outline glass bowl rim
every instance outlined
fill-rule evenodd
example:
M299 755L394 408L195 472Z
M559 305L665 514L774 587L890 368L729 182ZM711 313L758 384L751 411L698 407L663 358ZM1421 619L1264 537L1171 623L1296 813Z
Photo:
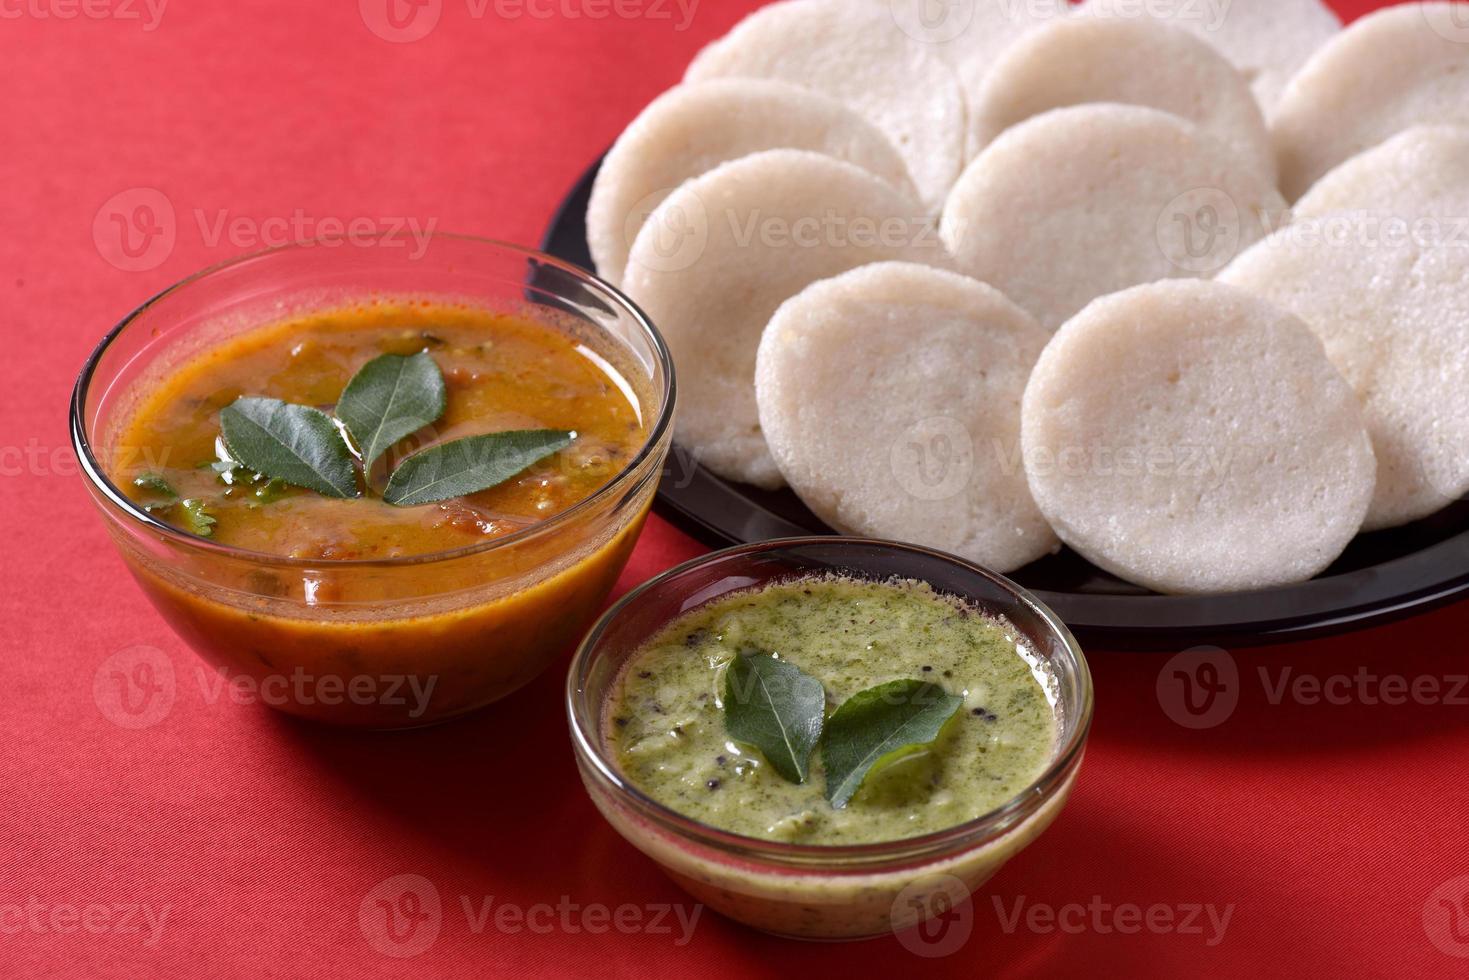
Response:
M1075 772L1088 739L1094 711L1094 691L1089 665L1078 642L1058 616L1027 590L1003 576L961 557L917 544L856 536L833 535L782 538L733 546L690 559L642 583L615 602L587 633L575 653L568 674L565 697L573 744L577 755L589 761L620 797L633 801L638 810L677 835L742 858L804 868L845 861L881 863L908 858L928 858L971 849L1001 836L1039 810ZM976 576L1001 589L1029 609L1061 643L1074 664L1079 714L1069 736L1057 746L1049 763L1041 773L1003 804L969 821L923 835L873 843L849 845L800 844L768 840L718 829L689 817L643 793L620 774L600 746L600 732L587 732L581 722L578 709L586 676L595 660L601 639L613 622L646 594L694 570L733 558L814 545L847 548L888 548L942 562L967 575Z
M190 547L224 557L280 567L323 568L382 568L426 564L457 559L508 547L552 532L623 488L664 441L670 430L676 397L676 380L673 359L665 340L646 313L620 289L588 270L540 251L493 238L433 230L429 238L472 244L553 267L598 292L631 318L653 349L656 365L663 371L660 412L641 447L627 465L589 496L556 515L503 537L455 549L383 559L319 559L297 558L221 544L165 523L138 506L104 473L94 453L84 420L87 394L103 355L136 319L164 299L204 279L245 264L282 253L301 251L322 245L322 239L298 241L249 252L205 267L150 297L111 328L90 353L74 385L70 401L69 426L72 447L87 481L136 525ZM388 237L386 231L373 237Z

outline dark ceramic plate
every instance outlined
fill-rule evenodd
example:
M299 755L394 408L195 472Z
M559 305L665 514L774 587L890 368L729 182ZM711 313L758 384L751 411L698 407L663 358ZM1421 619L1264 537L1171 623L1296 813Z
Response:
M1205 597L1160 596L1119 580L1066 549L1010 575L1055 610L1082 641L1112 649L1181 650L1195 644L1215 643L1230 646L1276 643L1333 633L1386 621L1446 603L1469 591L1469 499L1408 527L1360 535L1332 567L1312 581L1265 591ZM659 513L712 547L785 537L833 533L789 491L768 492L721 479L700 467L675 445L656 499ZM572 188L545 234L541 250L586 268L592 268L585 232L584 215L598 160Z

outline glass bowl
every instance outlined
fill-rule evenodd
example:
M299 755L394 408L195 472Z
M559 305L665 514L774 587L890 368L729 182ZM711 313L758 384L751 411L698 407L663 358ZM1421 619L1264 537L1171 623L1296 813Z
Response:
M70 421L72 440L88 489L122 558L153 603L190 647L233 681L244 677L259 700L288 713L331 723L378 728L419 727L473 710L515 691L576 643L607 598L642 527L669 448L674 392L673 366L663 340L641 312L614 287L560 260L504 243L436 234L419 251L385 237L344 243L302 243L255 254L209 269L165 291L123 320L92 353L75 386ZM541 523L499 538L446 552L383 560L303 559L231 548L166 525L129 500L108 475L120 452L118 432L143 391L196 353L248 329L307 313L363 302L404 299L455 302L539 319L569 333L618 370L650 433L631 463L590 497Z
M1092 685L1084 656L1066 627L1051 611L1009 580L955 557L916 546L856 538L814 537L778 540L728 549L688 562L644 584L611 608L583 641L568 675L567 704L573 744L582 778L596 806L616 830L701 902L732 918L773 934L815 939L857 939L900 931L954 907L1041 833L1060 812L1079 772L1093 709ZM624 664L646 640L684 613L727 594L786 579L832 571L869 580L915 579L1008 620L1032 649L1047 676L1058 717L1058 736L1049 767L1021 793L983 817L940 832L884 843L843 846L804 845L750 838L700 824L651 799L623 778L605 740L607 699Z

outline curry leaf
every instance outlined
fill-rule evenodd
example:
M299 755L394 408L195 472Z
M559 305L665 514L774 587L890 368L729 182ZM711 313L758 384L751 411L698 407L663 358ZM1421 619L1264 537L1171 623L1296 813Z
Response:
M191 532L202 537L212 536L213 529L217 522L216 518L207 511L204 501L197 499L184 499L180 505L184 513L186 527Z
M178 494L169 482L158 473L146 472L136 477L131 483L150 498L142 502L143 509L150 514L160 510L166 510L178 501Z
M404 460L391 475L383 496L386 503L408 506L435 502L471 494L500 484L530 466L570 445L575 433L561 430L514 430L466 438L430 447Z
M268 398L242 397L221 411L220 419L223 438L232 458L256 472L333 497L347 498L360 496L349 448L332 419L316 409Z
M365 468L370 470L374 462L395 443L417 430L438 420L446 408L446 390L442 373L432 357L424 351L408 357L386 354L369 361L349 382L336 405L336 415L345 425L360 449Z
M942 728L963 703L963 699L934 684L916 680L899 680L867 689L852 696L835 711L827 723L823 754L827 782L826 795L833 808L845 807L870 773L905 756L921 750L937 739Z
M824 722L825 692L820 682L790 663L769 654L738 654L728 665L723 695L726 730L732 738L756 747L777 773L790 782L804 783L808 775L810 759L821 736Z
M246 501L246 507L255 508L275 502L283 497L287 491L285 481L275 478L262 478L252 482L254 489L249 492L252 499Z
M163 496L177 498L177 493L164 477L158 474L150 472L145 472L136 477L133 481L133 485L138 488L156 493Z

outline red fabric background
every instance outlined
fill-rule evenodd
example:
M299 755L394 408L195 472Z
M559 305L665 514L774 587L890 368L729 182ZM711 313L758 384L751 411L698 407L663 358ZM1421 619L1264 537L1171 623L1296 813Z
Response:
M561 668L499 707L452 726L401 735L359 735L294 724L263 709L210 699L196 680L196 661L151 610L111 550L66 448L65 405L74 374L101 333L143 298L197 268L261 244L243 234L209 235L221 210L251 229L269 217L406 219L533 244L565 188L650 98L677 80L691 55L755 4L705 0L684 30L676 19L504 16L445 0L438 28L417 43L390 44L371 33L352 1L171 2L152 31L141 1L87 7L117 16L65 19L71 0L2 0L0 15L0 323L13 346L0 361L0 535L6 556L0 689L0 976L474 976L535 970L551 974L795 975L923 968L956 976L1073 974L1109 966L1121 974L1469 976L1438 899L1464 896L1469 711L1461 704L1272 703L1257 668L1323 677L1359 670L1447 680L1463 673L1468 605L1328 642L1237 653L1244 695L1232 718L1197 733L1171 722L1154 693L1164 658L1092 651L1099 706L1089 756L1073 803L1049 834L992 882L1005 908L1093 903L1233 906L1223 941L1161 929L1125 935L1089 918L1064 931L1004 926L988 894L972 907L972 938L952 955L920 961L893 938L849 947L797 944L760 936L706 914L687 945L663 934L474 931L459 902L648 904L685 902L680 892L600 821L576 780L560 706ZM359 929L358 904L381 881L396 874L422 874L444 899L438 940L411 962L383 956ZM156 726L134 731L110 724L93 698L93 678L108 656L138 644L161 649L179 678L176 704ZM92 226L109 199L135 204L141 187L161 192L176 212L174 243L141 272L106 262ZM97 904L170 908L158 942L114 925L80 930L67 916ZM619 589L700 551L697 545L655 519ZM595 12L596 3L568 0L563 9Z

